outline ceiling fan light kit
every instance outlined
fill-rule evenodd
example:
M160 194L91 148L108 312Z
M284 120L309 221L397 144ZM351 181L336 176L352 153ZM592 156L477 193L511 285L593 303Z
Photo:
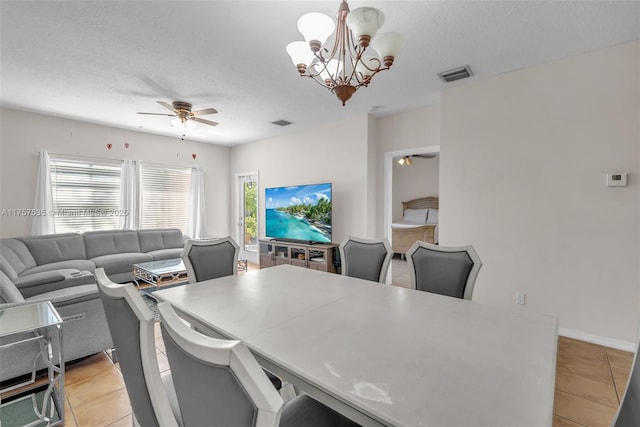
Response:
M412 163L412 161L409 156L404 156L397 161L399 165L404 166L410 166Z
M381 71L390 69L398 52L404 47L404 37L401 33L389 32L374 38L378 30L384 23L384 14L378 9L370 7L358 8L350 12L347 2L343 0L336 15L337 26L333 19L321 13L307 13L298 20L297 27L306 40L289 43L286 49L300 76L311 78L324 87L333 92L344 105L360 87L369 85L374 75ZM322 47L335 29L334 46L331 51ZM370 46L377 52L372 52Z
M218 122L208 120L197 117L203 115L216 114L217 110L214 108L208 108L196 111L192 111L192 104L184 101L174 101L170 104L163 101L157 101L157 103L170 110L174 113L173 114L161 113L156 113L138 112L138 114L147 115L160 115L172 117L176 117L171 122L171 127L176 127L183 131L191 129L195 127L195 122L201 123L212 126L217 126Z

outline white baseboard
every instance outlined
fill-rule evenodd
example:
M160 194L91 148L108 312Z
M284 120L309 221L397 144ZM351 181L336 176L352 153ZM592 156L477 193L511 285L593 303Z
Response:
M635 353L636 349L636 343L619 340L607 337L604 337L579 331L563 328L559 328L559 335L566 337L588 342L591 343L630 352Z

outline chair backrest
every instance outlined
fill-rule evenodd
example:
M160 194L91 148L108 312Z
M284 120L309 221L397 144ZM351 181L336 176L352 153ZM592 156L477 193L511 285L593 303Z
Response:
M411 285L413 289L464 299L471 300L475 282L482 263L472 246L454 247L447 247L435 245L420 241L416 241L407 252L406 256L411 278Z
M182 255L182 259L189 276L189 282L193 283L216 278L237 274L237 264L239 253L239 247L235 241L230 237L226 237L221 239L201 240L186 240Z
M245 345L241 341L223 340L206 336L190 328L183 320L178 317L169 303L164 302L157 304L161 319L161 329L183 421L185 426L278 426L283 405L282 399Z
M156 355L154 331L154 317L133 284L116 285L108 279L103 268L97 268L95 273L108 324L118 356L121 369L135 419L140 426L177 426L178 424L174 416L161 378Z
M617 414L612 424L613 427L635 427L640 426L640 341L635 356L626 390Z
M386 278L387 272L393 253L391 246L386 238L378 239L364 239L352 236L348 236L339 246L340 253L342 264L342 275L373 281L384 283Z

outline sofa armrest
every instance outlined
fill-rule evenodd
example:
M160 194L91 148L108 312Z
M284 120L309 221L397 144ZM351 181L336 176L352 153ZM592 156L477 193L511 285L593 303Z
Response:
M14 282L25 299L35 298L42 294L48 293L67 288L73 288L81 285L90 284L95 284L95 278L90 272L69 269L65 270L60 270L30 274L24 276L20 276L20 279L25 280L30 276L45 274L45 278L48 273L58 273L53 276L48 276L55 279L59 278L58 274L62 274L62 280L50 281L44 281L37 280L31 281L27 281L28 286L24 283Z
M65 275L59 271L52 270L54 271L48 271L31 274L24 275L13 279L13 283L19 288L35 286L62 281L65 279Z
M42 301L50 301L57 308L72 304L76 304L85 301L100 298L97 285L93 284L82 285L64 288L34 296L26 299L27 303Z
M0 309L4 309L19 306L45 301L49 301L56 307L60 307L85 301L100 298L97 285L93 284L87 284L68 288L64 288L59 290L38 295L19 302L5 303L0 303Z

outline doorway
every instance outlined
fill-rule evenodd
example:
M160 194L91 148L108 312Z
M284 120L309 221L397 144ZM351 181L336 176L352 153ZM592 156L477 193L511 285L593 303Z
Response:
M424 185L419 184L428 178L429 174L417 173L418 168L433 168L433 163L438 162L433 180L438 181L440 145L421 147L398 151L386 152L384 156L384 235L393 245L391 227L391 223L402 220L402 201L407 201L418 197L439 196L439 182ZM410 278L406 261L402 256L394 255L390 268L389 278L394 285L409 287ZM411 177L406 176L407 172L416 169L417 176ZM407 186L398 190L398 185L394 186L394 178L401 184ZM398 164L400 159L404 159L403 165ZM394 187L396 193L402 193L394 195Z
M258 264L258 176L257 172L237 174L237 191L238 195L237 199L238 203L237 210L238 214L237 233L237 241L240 247L239 259L247 259L250 263Z

